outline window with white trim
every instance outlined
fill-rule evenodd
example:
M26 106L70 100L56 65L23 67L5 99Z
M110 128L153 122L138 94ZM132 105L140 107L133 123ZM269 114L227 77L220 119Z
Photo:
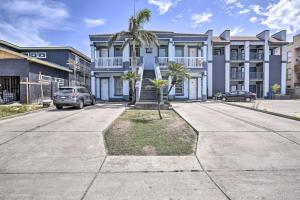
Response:
M292 52L288 51L287 54L287 61L288 63L292 62Z
M115 96L122 96L123 94L123 81L121 77L114 77L114 90Z
M183 78L180 78L180 79L176 85L175 86L175 95L178 96L184 96L184 82Z

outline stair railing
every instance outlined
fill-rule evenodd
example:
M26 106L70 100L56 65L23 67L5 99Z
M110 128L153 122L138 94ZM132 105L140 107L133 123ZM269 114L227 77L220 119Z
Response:
M162 74L161 76L160 66L155 66L155 74L156 80L162 80ZM161 89L160 93L161 91L161 102L163 102L163 95L164 97L163 93L163 89Z
M136 102L139 102L140 100L141 91L143 79L144 65L143 63L140 67L139 65L138 72L139 80L137 80L135 88L136 90Z

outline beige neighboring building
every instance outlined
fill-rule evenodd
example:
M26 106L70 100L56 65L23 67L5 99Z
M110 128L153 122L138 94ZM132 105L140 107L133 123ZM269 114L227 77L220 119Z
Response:
M300 90L300 34L297 35L293 37L293 42L288 45L287 50L287 87L288 91L294 91L289 89L293 89L297 88L297 90Z

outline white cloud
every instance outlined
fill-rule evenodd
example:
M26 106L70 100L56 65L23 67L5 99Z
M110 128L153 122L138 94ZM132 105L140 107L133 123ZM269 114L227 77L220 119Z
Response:
M227 5L234 4L240 1L238 0L225 0L225 2Z
M176 6L179 1L182 1L180 0L148 0L148 3L154 5L158 6L158 10L160 15L163 15L168 12L171 8Z
M231 32L232 35L236 35L243 32L244 30L244 28L241 28L240 26L238 27L237 27L232 31Z
M239 11L239 14L245 14L250 12L250 9L246 9Z
M259 22L263 25L267 26L269 29L277 31L279 30L286 29L288 34L291 34L296 32L300 30L300 1L292 0L279 0L278 2L273 4L269 4L265 9L258 5L253 5L249 6L253 11L255 13L260 17ZM255 16L250 19L251 22L257 22L258 20Z
M6 40L10 42L15 43L19 45L30 46L45 45L49 45L50 43L44 40L41 36L41 32L47 30L64 30L70 28L66 22L69 15L68 11L66 7L63 3L51 0L1 0L0 9L0 39Z
M183 17L183 15L181 14L179 14L175 16L176 17L170 20L175 23L182 21Z
M99 19L86 19L88 18L84 19L85 22L88 27L95 27L100 26L106 24L106 19L103 18Z
M255 17L252 17L248 20L253 23L257 22L258 18L257 20L257 17L253 16Z
M194 14L191 18L192 23L191 25L193 28L200 27L202 23L207 22L209 22L211 18L214 15L210 12L205 12L198 14Z
M262 7L259 5L250 5L249 8L250 9L257 14L260 15L262 14Z

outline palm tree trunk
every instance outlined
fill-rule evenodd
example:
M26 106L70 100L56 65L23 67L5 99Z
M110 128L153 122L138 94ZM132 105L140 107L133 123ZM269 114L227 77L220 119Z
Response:
M161 97L160 89L158 89L158 95L157 96L158 100L157 98L158 102L158 108L159 118L162 119L163 119L161 114L160 105L161 99L160 101Z
M168 91L167 96L167 101L169 101L169 95L174 86L174 84L171 84L171 86Z
M135 80L132 80L131 83L132 97L132 101L131 99L132 104L135 104L136 100L136 97L135 93L136 95L135 86Z
M133 46L132 53L132 71L135 72L136 72L137 64L137 57L136 52L137 54L136 49L136 47L135 40L132 41Z

